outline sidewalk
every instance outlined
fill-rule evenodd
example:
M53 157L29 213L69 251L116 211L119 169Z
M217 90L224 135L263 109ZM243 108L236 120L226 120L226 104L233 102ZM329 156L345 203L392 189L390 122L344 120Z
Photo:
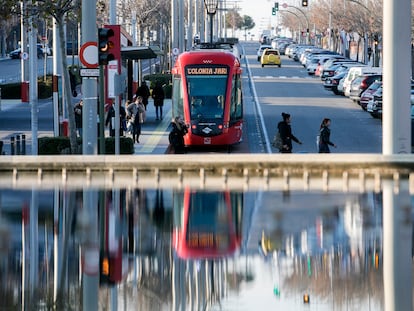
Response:
M168 139L169 127L171 120L171 99L166 99L164 102L163 113L163 120L155 120L155 108L153 104L153 100L149 99L146 121L142 126L142 133L140 137L140 143L134 143L134 154L164 154L169 144ZM11 152L11 138L17 138L18 135L21 140L23 134L25 135L26 147L26 155L31 155L32 132L30 130L22 131L0 129L0 140L4 142L3 151L10 156ZM16 108L20 109L26 113L30 113L30 104L26 103L22 103L20 99L2 99L0 102L0 114ZM53 136L53 130L49 131L38 131L38 137ZM50 100L38 102L41 105L50 106ZM106 127L106 137L109 137L109 132ZM132 136L127 133L128 138ZM30 122L30 119L26 121Z
M171 99L164 100L163 115L163 120L155 120L155 108L153 104L153 100L149 100L147 108L146 121L142 126L142 133L140 137L140 143L134 143L135 154L163 154L165 153L169 143L168 141L169 127L172 117L172 112Z

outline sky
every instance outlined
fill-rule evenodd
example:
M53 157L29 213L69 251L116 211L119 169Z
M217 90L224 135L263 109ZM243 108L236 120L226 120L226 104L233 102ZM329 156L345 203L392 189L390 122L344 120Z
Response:
M254 33L256 39L259 39L259 37L262 32L262 30L268 28L269 24L275 26L277 22L277 17L272 16L272 8L275 2L279 2L279 10L284 8L282 8L283 3L294 5L300 1L298 0L236 0L238 6L241 10L239 12L241 16L246 15L252 17L256 25L256 27L250 32Z
M252 31L257 39L260 34L262 29L266 28L271 23L276 23L276 18L272 14L272 8L274 5L275 0L239 0L238 5L241 9L239 12L241 16L246 15L252 17L256 25L256 27ZM280 5L283 1L276 0Z

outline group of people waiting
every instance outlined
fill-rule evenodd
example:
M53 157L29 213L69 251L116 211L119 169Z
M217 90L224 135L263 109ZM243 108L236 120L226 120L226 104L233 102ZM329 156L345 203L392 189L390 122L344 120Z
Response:
M303 143L292 133L291 122L291 115L283 112L282 115L282 121L279 122L277 127L282 142L279 151L281 153L292 153L292 141L293 141L301 145ZM330 146L335 148L338 146L330 140L331 130L330 132L331 119L327 118L324 118L321 123L319 131L317 135L317 147L318 153L330 153Z
M146 114L148 103L148 99L152 96L154 103L156 115L156 120L161 120L163 117L163 111L164 99L165 97L163 88L160 82L156 82L155 86L151 92L145 81L143 81L137 90L132 100L127 100L124 108L121 104L119 113L120 117L120 136L124 136L125 133L130 133L134 143L139 143L139 138L141 134L142 125L146 119ZM105 122L105 124L109 129L110 136L115 136L115 112L114 105L112 104L107 105L107 112ZM75 121L78 135L82 138L82 118L83 100L80 100L74 107Z

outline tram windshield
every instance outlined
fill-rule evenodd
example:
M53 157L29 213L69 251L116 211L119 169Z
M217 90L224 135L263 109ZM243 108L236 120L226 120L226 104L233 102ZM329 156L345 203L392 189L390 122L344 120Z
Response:
M229 247L230 239L229 235L232 226L231 225L230 213L224 199L224 195L220 193L196 193L191 196L189 211L187 237L187 241L190 248L196 248L219 249L224 250Z
M191 116L192 119L212 119L223 118L225 103L225 98L227 82L227 68L223 68L207 68L211 70L200 71L200 67L196 69L199 71L193 70L194 71L187 70L187 87L189 99ZM222 73L224 74L218 74L217 72ZM212 73L210 74L204 74L206 73Z

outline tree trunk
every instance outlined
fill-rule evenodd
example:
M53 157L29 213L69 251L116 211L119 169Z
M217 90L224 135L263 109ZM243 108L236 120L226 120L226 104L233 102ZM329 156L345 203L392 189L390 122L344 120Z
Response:
M66 48L66 39L64 35L63 18L57 21L58 31L59 29L60 47L62 57L63 79L63 84L66 101L66 105L65 107L68 118L69 124L69 134L71 154L75 154L78 153L77 135L76 130L75 117L72 102L72 95L70 83L70 80L67 63Z

